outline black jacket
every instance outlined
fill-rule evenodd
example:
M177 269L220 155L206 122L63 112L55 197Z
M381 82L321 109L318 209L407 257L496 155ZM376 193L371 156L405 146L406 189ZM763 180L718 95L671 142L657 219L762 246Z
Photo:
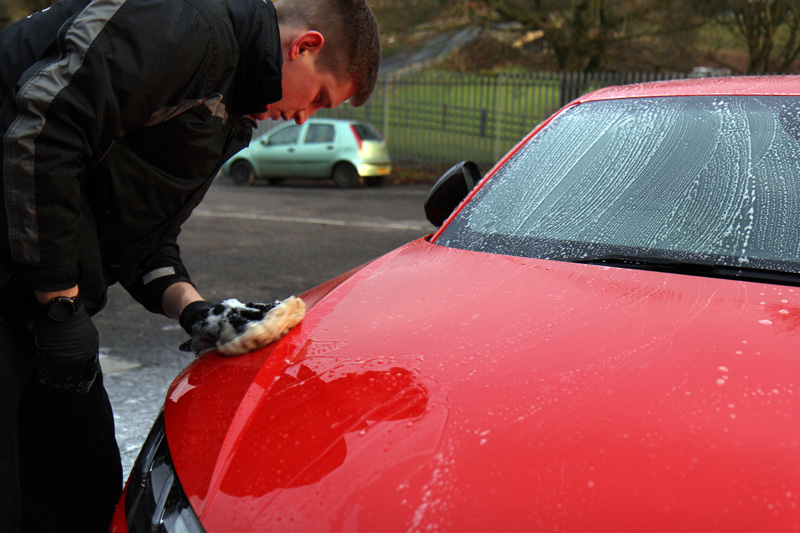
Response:
M281 52L275 8L269 0L61 0L48 9L17 22L0 32L0 150L3 202L0 206L0 261L0 286L13 275L18 283L33 290L59 290L80 283L82 293L99 309L108 284L118 281L151 310L161 311L160 298L165 286L188 276L180 260L176 239L182 224L205 194L222 163L249 142L255 122L246 114L258 112L281 97Z

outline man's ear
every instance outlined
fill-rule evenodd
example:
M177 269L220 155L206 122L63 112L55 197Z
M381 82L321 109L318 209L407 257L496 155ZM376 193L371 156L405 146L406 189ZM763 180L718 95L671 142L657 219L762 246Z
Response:
M322 34L316 31L310 30L302 33L295 38L290 45L289 54L289 59L294 59L305 53L313 54L319 51L324 46L324 38Z

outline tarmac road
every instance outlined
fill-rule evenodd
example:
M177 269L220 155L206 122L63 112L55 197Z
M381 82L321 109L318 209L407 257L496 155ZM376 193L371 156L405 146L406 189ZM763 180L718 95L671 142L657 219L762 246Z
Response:
M417 186L356 187L351 189L339 189L328 183L291 181L279 187L258 183L248 188L235 187L227 178L219 178L184 227L179 241L184 261L201 293L210 302L234 297L242 301L268 302L301 292L412 240L432 232L433 228L424 218L423 204L428 188ZM101 335L101 361L115 414L117 436L123 458L123 467L126 478L152 422L162 405L169 383L193 359L192 355L180 352L177 347L188 338L175 321L147 312L118 285L110 288L108 307L94 319Z

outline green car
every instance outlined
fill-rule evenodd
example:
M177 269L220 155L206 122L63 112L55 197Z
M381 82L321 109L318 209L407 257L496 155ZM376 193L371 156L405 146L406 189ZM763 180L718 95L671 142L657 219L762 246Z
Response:
M391 171L391 162L385 142L376 128L367 122L342 119L310 119L303 124L286 123L253 140L248 147L239 152L222 166L222 173L231 177L236 185L249 186L257 179L266 179L272 184L278 184L286 178L308 178L331 179L340 187L349 187L362 180L368 185L379 185Z

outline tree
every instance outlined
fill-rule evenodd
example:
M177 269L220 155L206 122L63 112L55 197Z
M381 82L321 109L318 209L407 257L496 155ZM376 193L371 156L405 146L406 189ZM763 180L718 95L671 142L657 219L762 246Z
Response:
M455 23L453 6L463 0L371 0L370 4L379 22L382 37L386 43L390 45L407 37L416 32L428 33L442 28L442 22L446 20L449 26Z
M729 10L723 12L718 20L729 27L745 41L749 58L747 69L747 74L785 73L800 55L800 0L733 0L728 3Z
M486 24L504 24L511 30L523 33L539 30L543 32L543 38L552 50L557 69L568 71L595 71L607 69L619 58L630 58L632 49L644 57L650 53L649 62L654 64L660 56L665 64L673 54L663 55L664 42L681 43L680 37L697 29L700 22L685 0L475 0L481 8L480 15Z

